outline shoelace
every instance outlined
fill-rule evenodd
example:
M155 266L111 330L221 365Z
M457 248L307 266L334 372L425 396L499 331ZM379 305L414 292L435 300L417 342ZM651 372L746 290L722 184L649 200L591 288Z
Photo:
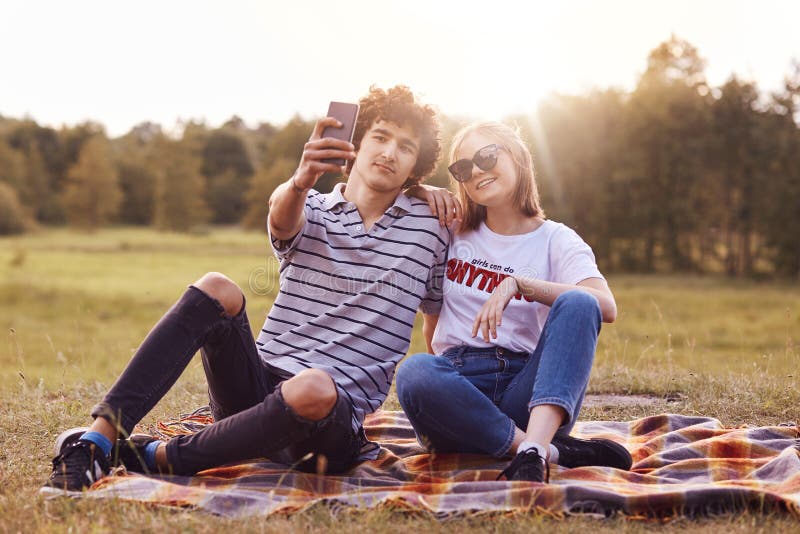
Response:
M77 454L87 454L83 447L77 441L67 446L61 453L52 459L53 469L56 470L60 464L63 471L69 464L68 458ZM89 453L89 457L92 461L92 469L85 469L84 474L89 482L93 483L104 476L105 472L103 467L98 459Z
M77 442L69 444L60 454L54 456L52 460L54 470L60 463L67 464L67 458L68 458L76 453L80 447L77 446Z

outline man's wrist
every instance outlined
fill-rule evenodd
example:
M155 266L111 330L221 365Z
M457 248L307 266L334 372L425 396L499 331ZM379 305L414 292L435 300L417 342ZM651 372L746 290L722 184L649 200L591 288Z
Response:
M290 180L290 183L292 188L296 193L306 195L311 188L304 189L299 187L296 183L295 181L296 175L293 175Z

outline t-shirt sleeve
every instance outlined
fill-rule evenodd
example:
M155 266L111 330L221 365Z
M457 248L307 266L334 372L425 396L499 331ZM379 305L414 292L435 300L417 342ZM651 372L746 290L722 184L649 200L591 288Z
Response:
M438 315L441 310L443 302L443 288L448 248L451 236L449 229L445 228L439 232L439 246L434 257L434 264L430 270L426 286L426 294L420 303L419 309L422 313L427 314Z
M290 257L302 239L305 229L312 221L315 213L320 213L319 210L314 210L311 205L312 199L307 197L304 210L305 220L304 226L299 230L295 236L287 240L281 240L272 235L268 222L267 229L271 245L274 253L278 260L283 260ZM317 193L312 190L309 195L313 192Z
M590 246L573 230L563 225L553 236L550 246L550 252L551 270L554 282L572 285L589 278L604 278L597 266L594 254Z

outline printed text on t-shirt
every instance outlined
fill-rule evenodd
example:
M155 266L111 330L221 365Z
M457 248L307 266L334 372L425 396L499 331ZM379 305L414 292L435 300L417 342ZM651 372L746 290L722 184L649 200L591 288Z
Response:
M490 264L484 260L479 260L472 263L456 258L452 258L447 263L446 277L451 281L455 283L477 288L488 293L492 293L498 284L510 275L478 266L479 265L484 265L488 267L495 267L499 270L502 266ZM535 299L531 296L524 296L520 293L517 293L514 298L518 300L523 298L530 303ZM511 268L506 268L507 271L514 272Z

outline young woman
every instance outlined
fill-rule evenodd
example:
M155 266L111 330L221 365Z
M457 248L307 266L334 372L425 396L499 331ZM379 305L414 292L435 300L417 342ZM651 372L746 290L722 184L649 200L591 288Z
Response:
M439 316L426 315L423 329L431 354L413 354L399 368L397 375L398 398L422 442L436 451L482 453L497 457L516 456L503 474L510 480L548 481L548 461L569 467L600 464L629 470L632 458L623 446L604 439L582 440L568 436L581 409L592 365L601 322L613 322L616 316L616 302L596 263L591 248L568 226L545 219L535 182L531 154L516 131L501 123L481 122L464 127L453 139L449 170L458 185L458 204L443 190L419 187L410 193L426 199L443 222L462 219L450 245L444 287L444 303Z

